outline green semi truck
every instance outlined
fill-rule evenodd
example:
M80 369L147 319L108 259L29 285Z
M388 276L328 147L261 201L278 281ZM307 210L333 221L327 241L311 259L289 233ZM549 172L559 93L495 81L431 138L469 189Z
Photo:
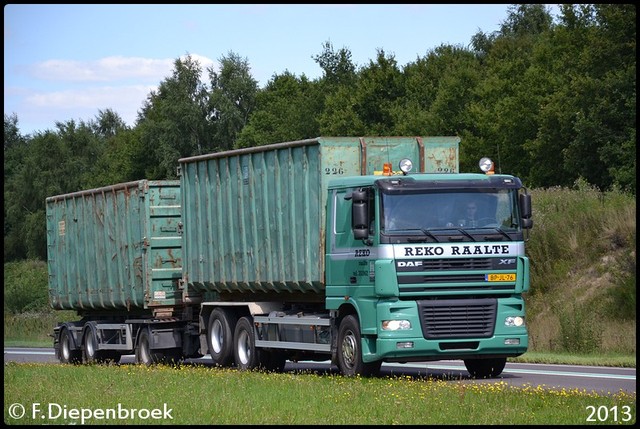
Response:
M508 358L525 354L528 344L523 293L529 289L529 263L524 246L532 225L530 196L517 177L495 173L490 159L481 160L482 173L459 173L458 137L321 137L179 159L179 181L140 181L47 198L50 294L53 308L77 310L80 320L61 322L54 329L54 347L61 362L117 360L124 354L135 354L138 363L147 364L210 355L214 365L283 370L286 361L332 361L345 376L376 374L382 363L462 359L472 377L498 377Z

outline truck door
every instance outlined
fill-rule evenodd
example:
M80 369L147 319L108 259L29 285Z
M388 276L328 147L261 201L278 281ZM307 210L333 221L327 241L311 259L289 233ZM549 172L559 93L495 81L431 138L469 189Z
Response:
M376 251L377 220L375 214L374 192L372 188L367 188L367 208L368 239L355 238L353 230L353 192L362 188L348 188L330 191L330 199L327 232L326 278L327 286L327 303L330 298L335 298L334 305L344 304L345 297L351 297L357 301L374 299L374 280L373 276Z

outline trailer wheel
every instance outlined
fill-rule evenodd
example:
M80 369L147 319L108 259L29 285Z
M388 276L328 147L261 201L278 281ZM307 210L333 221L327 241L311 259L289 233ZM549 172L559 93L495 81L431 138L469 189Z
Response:
M91 322L86 325L83 336L83 343L82 356L84 363L90 364L93 363L104 363L110 361L119 362L121 355L117 351L107 350L98 350L97 341L97 332L93 322Z
M72 364L76 364L81 363L81 351L73 349L74 343L70 332L68 328L63 328L60 334L60 353L59 360L63 363Z
M95 331L90 327L85 329L83 337L83 361L88 364L100 362L102 361L102 356L101 358L100 353L97 349L97 341L95 337Z
M234 354L233 339L234 331L237 321L237 316L230 311L220 308L215 308L209 318L207 335L208 347L213 363L219 366L230 366L233 362Z
M137 364L141 364L149 366L155 364L159 363L162 359L162 355L152 351L150 345L150 333L148 328L143 328L140 332L137 345L135 351L135 361Z
M463 361L470 375L475 378L491 378L499 376L502 372L506 364L506 358L497 358L493 359L467 359Z
M355 315L349 315L344 318L340 324L338 336L337 353L338 366L341 372L345 376L350 377L358 375L365 376L375 375L379 372L382 362L378 361L369 363L364 363L362 357L362 349L359 323Z
M257 368L261 364L260 351L255 346L255 338L253 325L249 317L241 317L236 326L234 334L234 354L236 366L241 370L249 370Z

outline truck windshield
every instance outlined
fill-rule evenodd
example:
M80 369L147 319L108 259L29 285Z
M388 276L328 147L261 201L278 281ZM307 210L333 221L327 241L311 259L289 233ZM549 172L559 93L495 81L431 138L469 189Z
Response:
M480 189L471 191L467 189L459 191L449 190L433 190L409 193L382 193L381 204L381 232L388 235L403 234L414 231L418 234L424 234L428 231L453 229L461 231L465 234L481 229L485 234L488 228L508 233L521 232L517 201L518 194L516 189Z

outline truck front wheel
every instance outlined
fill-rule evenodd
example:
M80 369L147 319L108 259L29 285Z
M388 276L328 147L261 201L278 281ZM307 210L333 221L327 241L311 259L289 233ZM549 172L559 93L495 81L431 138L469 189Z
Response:
M234 348L235 362L237 367L242 370L250 370L258 367L261 362L259 352L255 346L255 337L253 325L249 317L241 317L237 323L234 335Z
M500 375L505 367L506 363L506 358L497 358L493 359L467 359L463 361L470 375L475 378L492 378Z
M208 347L213 363L220 366L228 366L232 364L234 355L233 346L233 341L234 329L237 322L237 317L231 311L220 308L214 309L209 318L207 335Z
M357 375L366 376L374 375L378 373L383 362L379 361L368 363L364 363L362 357L362 350L360 328L357 318L353 315L348 315L342 321L339 328L337 357L339 369L344 376L352 377Z

